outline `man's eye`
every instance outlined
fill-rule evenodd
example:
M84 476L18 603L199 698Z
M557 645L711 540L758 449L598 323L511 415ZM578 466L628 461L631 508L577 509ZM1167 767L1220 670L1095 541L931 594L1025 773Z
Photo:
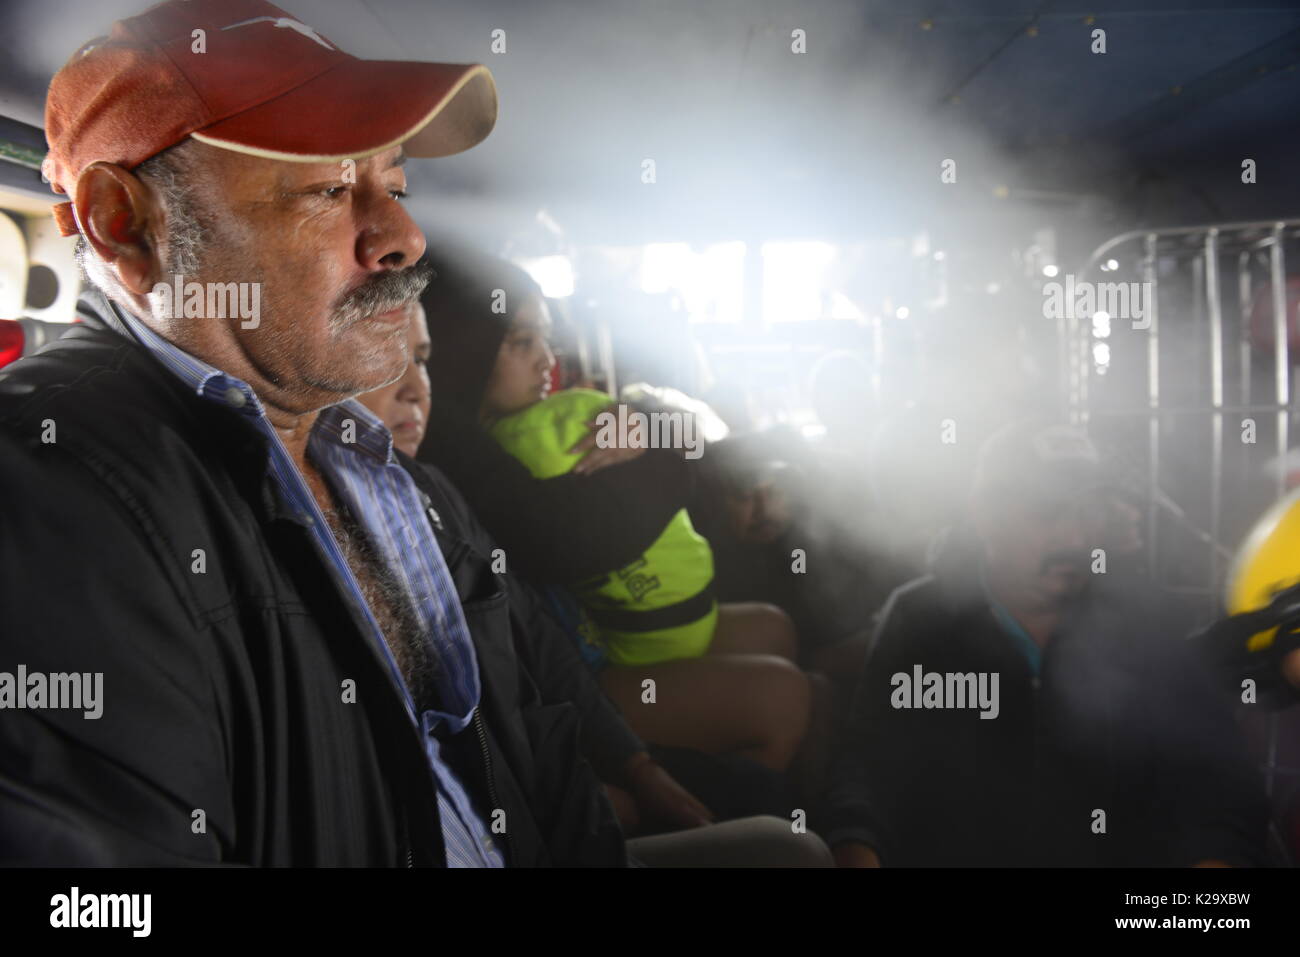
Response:
M404 199L408 197L408 192L403 189L389 190L391 196L395 199Z
M345 192L347 191L348 187L341 185L326 188L321 191L322 193L330 198L337 198Z

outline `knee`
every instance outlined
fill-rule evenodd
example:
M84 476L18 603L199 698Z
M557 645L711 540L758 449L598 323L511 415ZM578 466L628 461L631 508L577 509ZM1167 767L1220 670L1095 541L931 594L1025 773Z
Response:
M744 833L750 844L754 857L751 866L796 867L834 867L833 856L824 841L816 834L804 828L796 829L794 818L787 820L774 816L765 815L736 821L737 830Z
M762 702L764 749L769 756L771 764L784 768L796 753L808 730L812 705L813 691L809 676L787 659L770 656L763 659L761 676L754 690L756 701Z
M791 820L770 816L741 818L687 831L635 840L629 844L630 851L640 860L652 866L669 867L833 867L833 857L820 837L803 829L796 829L793 814Z
M811 704L813 693L812 677L788 659L776 656L763 656L763 699L778 705L785 716L805 719Z
M764 637L763 644L769 652L792 661L797 659L798 651L798 637L793 621L787 612L775 605L766 603L756 603L753 611L754 629Z

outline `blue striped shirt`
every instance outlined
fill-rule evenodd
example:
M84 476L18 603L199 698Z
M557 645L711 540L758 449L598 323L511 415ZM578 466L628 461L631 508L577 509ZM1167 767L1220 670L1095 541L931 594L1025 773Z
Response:
M310 532L314 543L346 599L359 628L373 640L384 657L413 722L420 727L437 788L438 808L448 867L503 867L503 856L456 773L442 758L440 736L462 732L472 722L480 695L478 664L463 612L445 560L424 514L429 502L393 455L392 437L379 419L354 398L321 411L308 440L307 454L364 529L368 539L403 588L437 660L434 694L440 709L425 710L417 721L413 698L358 583L305 480L270 423L257 396L247 384L186 353L153 331L124 309L113 307L139 341L197 395L249 417L269 440L269 470L283 506Z

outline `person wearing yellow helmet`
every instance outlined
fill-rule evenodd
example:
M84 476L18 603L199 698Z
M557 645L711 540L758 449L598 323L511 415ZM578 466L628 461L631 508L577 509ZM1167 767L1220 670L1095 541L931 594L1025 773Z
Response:
M1228 615L1205 631L1199 639L1222 675L1229 679L1245 701L1279 707L1300 701L1300 489L1296 489L1266 512L1247 534L1227 574L1223 602Z

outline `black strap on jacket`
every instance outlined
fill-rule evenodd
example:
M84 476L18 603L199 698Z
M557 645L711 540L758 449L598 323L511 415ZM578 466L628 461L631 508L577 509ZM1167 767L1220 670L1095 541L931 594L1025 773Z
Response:
M698 620L709 613L715 602L713 583L711 580L700 592L688 599L663 607L647 610L635 610L624 608L587 608L589 615L601 627L623 632L649 632L682 626Z

